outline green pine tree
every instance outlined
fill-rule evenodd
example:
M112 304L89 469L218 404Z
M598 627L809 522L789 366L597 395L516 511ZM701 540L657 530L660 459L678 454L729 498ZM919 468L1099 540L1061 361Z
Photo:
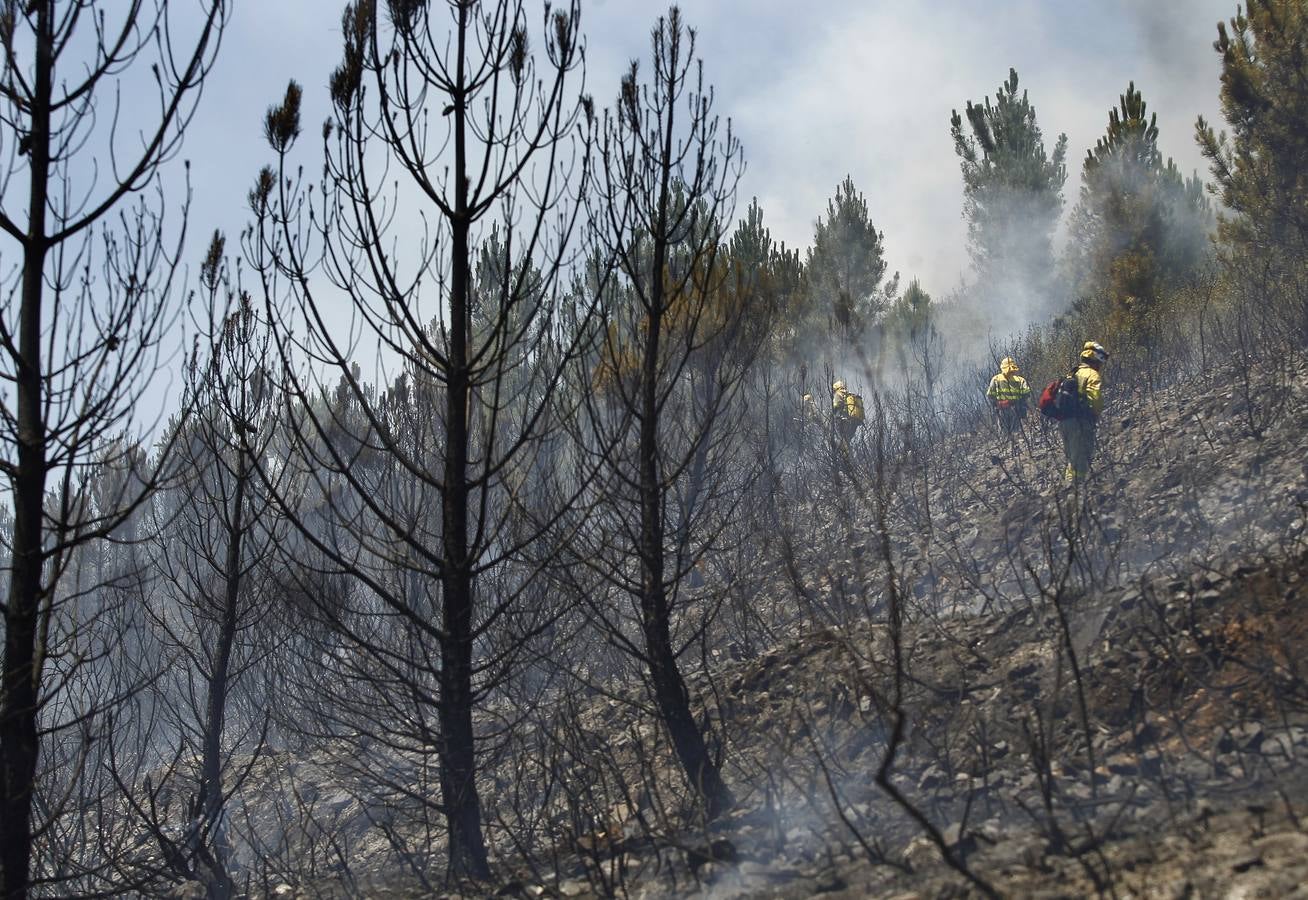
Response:
M1071 226L1076 288L1082 298L1097 298L1106 304L1107 325L1113 333L1156 324L1150 315L1160 296L1194 273L1206 257L1212 213L1198 177L1184 178L1171 159L1165 159L1159 148L1156 114L1150 114L1143 98L1132 82L1110 114L1106 133L1088 153L1083 165L1080 199Z
M1214 182L1226 209L1219 223L1219 238L1230 248L1250 252L1277 268L1286 261L1303 259L1308 243L1308 89L1308 6L1301 0L1247 0L1247 12L1238 12L1228 25L1220 22L1214 47L1222 58L1221 105L1231 133L1217 133L1201 116L1197 123L1197 139L1204 154L1210 161Z
M988 304L1004 304L1015 293L1043 293L1049 290L1054 267L1051 240L1063 208L1067 142L1066 135L1060 134L1051 153L1047 153L1035 110L1024 89L1019 93L1018 74L1011 68L1008 80L982 104L967 102L964 115L952 112L951 131L964 182L964 215L968 224L969 249L978 279L978 289Z
M801 343L815 350L818 364L828 366L852 352L855 356L867 354L866 343L876 322L896 292L898 277L882 285L887 268L883 250L884 235L871 222L866 200L848 175L838 187L834 198L829 201L827 215L816 222L813 247L808 252L806 265L808 300L800 321Z
M764 328L771 347L782 346L794 335L793 318L802 303L803 282L803 266L798 253L774 241L763 219L763 211L754 197L724 248L729 290L738 294L751 293L756 296L755 307L759 311L750 328Z
M907 385L920 385L925 391L928 398L933 397L943 364L944 340L941 331L937 326L937 306L927 291L921 287L919 280L914 278L903 293L891 306L884 319L883 330L887 345L893 349L901 383Z

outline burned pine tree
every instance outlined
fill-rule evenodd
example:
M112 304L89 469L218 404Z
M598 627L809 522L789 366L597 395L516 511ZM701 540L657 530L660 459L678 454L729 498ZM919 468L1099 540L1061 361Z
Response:
M530 52L527 11L520 1L426 3L360 0L345 9L345 57L331 79L332 116L325 129L326 163L321 195L303 185L287 154L299 130L299 87L269 114L266 131L279 157L277 169L264 171L252 196L257 217L247 250L265 280L299 433L301 476L321 494L322 514L300 519L300 530L337 573L350 575L355 585L343 606L329 611L349 673L381 706L355 707L363 733L399 756L434 756L440 776L434 803L444 821L451 877L488 877L474 710L514 661L503 645L488 659L489 633L512 623L532 572L493 581L548 524L511 527L523 481L554 422L563 372L577 355L589 313L558 290L588 171L590 104L579 92L582 58L576 3L548 13L540 53ZM329 308L346 294L359 327L401 371L376 378L387 390L367 386L352 359L360 334L336 326ZM382 178L402 178L387 192Z
M216 52L228 9L224 0L200 3L198 28L185 36L170 18L167 2L116 4L83 0L0 4L0 112L7 163L0 184L0 225L12 265L0 319L0 353L8 392L0 432L14 521L8 568L9 583L3 608L5 643L0 698L0 893L7 897L26 897L35 877L48 882L53 872L32 868L34 839L65 809L59 796L32 821L44 740L71 728L71 720L52 720L49 693L72 676L61 668L97 655L74 645L93 629L63 627L68 608L58 584L76 547L110 534L145 500L158 470L138 470L129 458L135 442L119 440L159 364L173 309L178 250L171 241L160 169L176 155ZM93 504L83 482L93 465L135 470L117 497ZM96 710L67 711L83 734ZM141 96L130 105L119 92L124 80Z
M724 245L741 164L739 146L728 128L720 131L694 55L694 37L675 7L653 29L652 79L644 83L636 62L624 78L616 107L606 119L594 214L600 245L614 276L606 285L604 340L596 358L588 428L593 450L603 456L600 478L594 479L595 513L580 531L579 557L602 590L588 590L591 606L609 641L640 663L680 764L710 819L734 803L717 758L696 715L679 661L710 620L711 612L694 613L702 565L731 520L731 512L752 472L749 454L741 449L745 376L766 334L766 316L757 301L756 271Z
M147 614L162 656L171 661L149 687L159 724L156 742L179 745L182 751L168 770L154 773L154 780L175 803L140 805L146 829L160 849L161 868L153 877L169 881L199 880L212 898L229 897L234 888L229 857L227 801L249 769L245 762L256 756L267 736L273 704L267 693L267 658L276 651L276 629L271 627L278 598L269 590L277 567L289 564L277 553L288 528L273 507L272 494L279 486L274 458L284 450L285 437L270 371L270 333L248 294L227 281L223 256L224 239L216 232L201 268L201 283L210 305L203 358L193 357L188 368L191 414L176 423L176 463L180 483L157 494L148 508L151 518Z

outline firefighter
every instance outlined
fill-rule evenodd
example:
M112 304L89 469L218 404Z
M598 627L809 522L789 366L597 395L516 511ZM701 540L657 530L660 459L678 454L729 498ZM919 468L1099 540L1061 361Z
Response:
M1000 364L1000 372L993 376L986 391L986 395L994 410L1000 426L1006 433L1012 434L1020 430L1027 413L1028 401L1031 390L1026 380L1019 374L1020 370L1015 361L1010 357L1005 357Z
M860 396L847 390L845 383L838 379L833 384L832 412L837 433L846 444L852 439L864 421L865 415L864 405Z
M1084 478L1088 474L1095 449L1097 423L1103 408L1103 386L1100 372L1108 357L1107 351L1097 342L1089 341L1084 344L1076 367L1070 375L1075 379L1078 402L1072 412L1058 423L1068 464L1064 474L1068 481Z

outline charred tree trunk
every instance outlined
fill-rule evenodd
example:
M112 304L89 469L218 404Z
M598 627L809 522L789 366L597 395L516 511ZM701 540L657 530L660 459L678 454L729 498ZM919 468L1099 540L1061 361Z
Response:
M453 95L455 204L451 221L452 254L450 308L449 363L446 403L446 437L442 518L445 567L442 580L443 628L440 680L440 777L449 844L449 870L453 877L488 878L490 873L481 828L481 808L475 780L476 771L472 676L474 581L469 550L469 502L468 469L470 372L468 359L471 219L468 200L465 94ZM459 4L457 86L464 89L469 4Z
M515 599L485 604L478 590L484 571L503 571L553 526L547 518L530 524L525 538L503 539L516 520L512 478L548 436L547 417L589 332L585 310L575 341L559 360L548 361L530 345L568 299L549 288L573 262L569 245L580 205L563 189L573 177L587 178L592 110L587 99L570 100L569 73L581 74L577 0L555 5L545 18L548 67L536 68L527 41L528 18L522 1L381 4L360 0L346 6L344 56L331 81L336 115L327 145L322 217L316 221L310 192L277 197L277 218L321 230L324 258L306 264L292 239L261 248L265 264L294 273L288 288L308 312L309 341L341 375L340 384L364 431L378 438L376 472L363 472L333 446L335 421L314 420L312 441L298 441L313 457L325 451L328 466L364 510L342 526L358 546L345 550L300 519L300 531L345 572L366 576L370 592L414 634L404 671L373 683L384 705L404 709L393 725L375 708L350 710L378 731L410 727L410 712L422 720L405 738L435 755L440 789L423 804L444 822L450 879L486 879L490 876L476 776L479 746L473 704L515 673L524 638L482 670L481 642L504 632ZM359 379L352 341L337 341L330 333L306 276L319 262L384 344L402 356L404 372L392 391L374 395ZM432 207L415 213L432 227L417 258L387 249L405 216L386 211L392 203ZM412 191L377 192L372 147L411 179ZM364 653L382 658L382 671L395 664L394 649L345 627L340 631ZM288 87L283 145L298 135L299 87ZM377 484L412 480L418 492L378 496ZM384 583L367 572L375 564L411 576ZM529 369L536 394L515 391L512 380ZM284 363L298 343L277 325ZM288 379L301 399L310 395L296 373ZM484 432L476 410L492 407ZM485 272L473 263L495 260ZM412 247L407 229L400 246ZM427 140L434 125L442 136Z
M243 456L238 463L232 513L227 525L227 545L224 562L224 590L222 611L209 686L203 740L201 778L196 804L201 825L196 848L211 868L213 881L208 886L208 895L215 900L224 900L232 895L233 887L221 846L219 833L224 802L221 746L230 682L231 656L239 621L239 604L242 576L242 545L245 528L244 515L245 496L250 474Z
M691 784L704 800L707 818L713 819L730 809L735 800L723 780L718 766L710 754L701 730L692 713L689 694L679 670L669 631L669 611L666 594L661 583L653 584L647 579L661 576L662 568L660 564L648 568L641 601L642 623L655 699L680 762Z
M641 528L639 554L642 572L640 604L643 636L655 699L687 778L705 802L708 818L715 818L735 802L710 754L691 709L689 693L680 672L671 636L671 612L665 579L664 506L667 489L660 466L659 449L661 338L668 303L665 273L669 245L668 220L671 192L675 105L670 103L667 107L661 146L659 204L654 232L642 362L638 455ZM675 48L668 71L677 71Z
M8 900L26 897L29 890L32 843L31 810L38 754L38 710L44 650L38 636L43 594L43 505L47 473L46 426L42 412L43 361L41 357L43 278L47 249L46 218L50 157L49 134L52 87L51 7L45 2L38 4L35 78L30 139L30 179L29 226L25 241L16 379L17 467L13 483L14 519L10 588L5 613L5 646L0 704L0 894Z
M130 495L107 498L93 507L79 483L91 467L130 466L136 448L125 433L153 370L150 353L159 346L170 318L165 314L176 257L164 243L161 221L144 205L136 212L110 216L128 198L142 193L176 150L194 108L184 101L207 75L211 34L222 28L224 0L214 0L192 54L173 41L165 4L56 4L51 0L5 5L1 100L12 178L27 167L27 196L20 190L0 192L0 236L16 245L3 312L3 380L12 384L2 428L13 525L4 616L4 653L0 668L0 897L25 898L32 891L34 839L56 835L84 786L64 791L38 810L34 803L43 727L67 733L63 698L71 698L84 747L101 738L88 727L102 709L75 690L73 673L98 659L94 624L85 620L60 622L58 581L74 550L113 534L161 479L161 470L137 473ZM153 68L158 102L158 125L122 135L127 126L97 106L101 86L114 82L150 47L160 51ZM45 892L65 893L82 874L52 873L59 859L39 872ZM97 777L73 764L57 773L64 783ZM45 663L58 655L60 678L43 684ZM57 503L46 496L57 471ZM108 177L81 178L87 172L109 172ZM65 52L77 58L61 67ZM167 440L155 458L167 456ZM98 608L89 618L105 621Z

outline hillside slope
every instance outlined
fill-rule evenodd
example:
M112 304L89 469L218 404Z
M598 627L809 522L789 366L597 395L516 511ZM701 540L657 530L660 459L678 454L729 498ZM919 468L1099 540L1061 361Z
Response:
M1304 372L1292 372L1274 408L1248 407L1229 372L1115 400L1104 419L1098 468L1087 485L1066 488L1056 432L1033 419L1018 445L994 434L941 434L878 456L867 435L831 470L798 471L776 506L774 532L760 536L756 569L726 585L781 637L762 653L737 646L730 635L691 675L691 687L719 740L739 807L724 820L697 826L667 744L637 684L554 695L499 744L484 781L499 871L517 872L488 891L501 896L939 896L970 892L1028 896L1079 896L1098 891L1127 896L1289 896L1308 873L1308 622L1304 582L1308 572L1308 408ZM450 889L425 867L440 855L438 835L420 859L400 849L421 844L390 799L358 787L360 770L404 770L402 759L354 759L326 748L309 756L274 755L258 762L240 809L263 837L263 890L278 895L425 895ZM296 865L313 853L326 859L314 879L295 882ZM428 789L413 775L410 792Z

